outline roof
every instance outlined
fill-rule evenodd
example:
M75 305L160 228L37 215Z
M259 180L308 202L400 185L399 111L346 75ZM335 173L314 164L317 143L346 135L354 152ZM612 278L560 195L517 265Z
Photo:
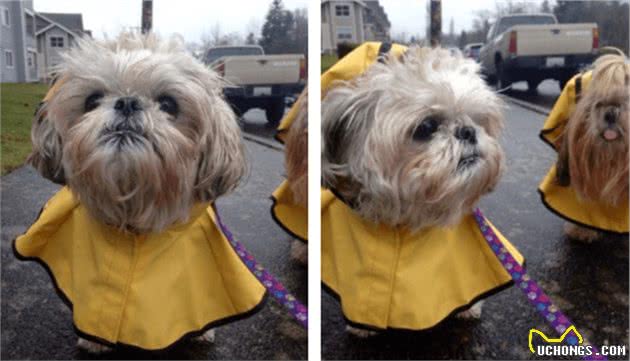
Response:
M82 14L78 13L36 13L41 16L46 20L54 22L71 31L75 33L80 34L84 31L83 27ZM41 29L37 29L38 31Z
M366 7L365 3L363 1L359 0L346 0L349 1L356 3L361 6ZM321 0L321 4L323 5L332 1L333 0Z

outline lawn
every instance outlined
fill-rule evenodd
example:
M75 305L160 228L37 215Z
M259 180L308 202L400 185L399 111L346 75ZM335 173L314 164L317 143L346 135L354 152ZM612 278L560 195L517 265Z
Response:
M30 133L31 123L36 107L43 98L47 90L48 86L44 84L18 83L1 83L0 88L0 131L1 147L0 154L1 174L3 175L18 167L23 164L31 149Z
M323 73L329 68L336 63L338 59L336 55L322 55L321 58L321 72Z

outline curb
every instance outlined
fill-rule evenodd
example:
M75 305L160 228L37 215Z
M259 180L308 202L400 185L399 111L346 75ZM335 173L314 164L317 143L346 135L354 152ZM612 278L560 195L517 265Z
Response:
M284 147L280 145L274 140L271 141L265 138L245 133L243 133L243 137L244 139L258 144L269 148L274 150L282 152L284 151Z
M513 103L520 106L524 108L546 116L551 112L551 109L546 108L529 102L518 99L505 95L500 95L507 101Z

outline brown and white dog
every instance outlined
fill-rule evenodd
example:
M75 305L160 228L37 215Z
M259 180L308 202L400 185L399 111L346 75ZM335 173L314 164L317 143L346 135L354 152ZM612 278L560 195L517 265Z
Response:
M629 151L628 132L630 125L629 115L630 97L630 66L623 55L606 55L599 58L594 64L592 79L582 95L562 134L555 143L558 153L556 182L563 186L571 185L579 197L588 200L597 201L607 205L616 206L628 201L629 193ZM571 223L565 223L565 233L572 239L590 242L600 237L600 232Z

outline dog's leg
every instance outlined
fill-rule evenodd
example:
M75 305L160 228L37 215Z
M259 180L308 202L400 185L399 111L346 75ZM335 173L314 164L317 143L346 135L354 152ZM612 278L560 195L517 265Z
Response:
M293 240L291 245L291 249L290 253L292 259L298 262L303 265L306 265L308 262L308 248L307 244L299 240Z
M346 328L346 332L347 332L352 335L359 338L368 338L374 336L378 334L378 331L371 330L353 327L354 326L347 325Z
M91 354L99 354L111 351L112 350L110 347L79 337L77 341L77 347Z
M575 223L566 222L564 226L564 230L566 235L571 239L583 242L584 243L591 243L601 237L601 233L597 231L574 224Z
M474 304L468 309L457 314L456 317L462 319L470 319L468 320L476 319L480 319L482 312L482 306L484 301L479 301Z
M210 343L214 343L215 339L215 329L209 329L203 334L194 339L200 342Z

